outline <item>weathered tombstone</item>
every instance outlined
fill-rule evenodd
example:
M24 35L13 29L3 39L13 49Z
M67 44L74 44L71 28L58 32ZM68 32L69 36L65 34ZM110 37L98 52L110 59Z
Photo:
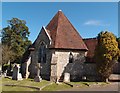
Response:
M86 76L82 76L82 80L86 81L87 79L87 77Z
M70 82L70 73L64 73L64 82Z
M0 78L2 75L2 70L0 65Z
M4 77L7 77L7 70L5 70L4 75Z
M35 82L41 82L42 79L40 75L40 63L38 63L37 66L37 75L34 79Z
M14 80L23 80L22 77L21 73L19 73L20 66L19 65L15 65L13 69L13 73L12 78Z

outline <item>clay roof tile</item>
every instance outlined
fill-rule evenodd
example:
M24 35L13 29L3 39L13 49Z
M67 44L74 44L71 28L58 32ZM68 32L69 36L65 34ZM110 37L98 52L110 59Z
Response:
M49 30L49 34L50 34L52 40L52 44L51 44L50 48L57 48L72 49L77 49L88 50L85 44L82 39L82 38L77 31L70 22L67 18L62 12L63 11L58 11L57 13L46 27L47 30Z

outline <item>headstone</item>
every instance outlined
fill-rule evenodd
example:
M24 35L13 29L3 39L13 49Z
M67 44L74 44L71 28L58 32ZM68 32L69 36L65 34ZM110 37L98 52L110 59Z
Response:
M40 63L36 64L38 65L37 68L37 75L34 79L35 82L41 82L42 79L40 75Z
M64 73L64 82L70 82L70 73Z
M7 77L7 70L5 70L4 75L4 77Z
M40 76L36 76L34 79L35 82L41 82L42 78Z
M13 73L12 78L14 80L23 80L22 77L21 73L19 73L20 66L17 64L16 64L13 69Z
M0 78L2 75L2 70L0 65Z
M88 77L84 76L83 75L82 80L86 81L84 80L87 80L87 78Z

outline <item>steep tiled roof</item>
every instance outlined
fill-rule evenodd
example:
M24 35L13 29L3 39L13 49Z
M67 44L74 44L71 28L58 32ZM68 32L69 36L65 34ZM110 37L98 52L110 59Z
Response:
M96 46L98 43L98 42L97 38L86 38L88 39L84 39L84 41L86 45L88 48L88 50L87 57L92 58L94 57L95 50Z
M51 44L50 48L55 48L70 49L75 49L88 50L85 44L82 39L82 38L70 22L67 18L62 12L63 11L58 11L57 13L46 27L47 30L52 40L52 44Z

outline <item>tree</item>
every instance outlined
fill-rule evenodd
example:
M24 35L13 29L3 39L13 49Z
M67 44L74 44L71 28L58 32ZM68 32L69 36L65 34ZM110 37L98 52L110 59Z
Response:
M118 39L117 37L118 47L120 50L120 36Z
M108 80L108 78L112 72L113 67L115 63L118 59L119 53L120 52L118 46L118 42L117 44L116 38L113 33L105 31L106 32L103 32L99 33L97 39L98 37L98 44L96 48L95 57L96 62L97 66L97 70L99 75L100 76L102 81L105 81L107 78Z
M12 48L6 45L3 45L2 48L2 65L6 64L10 61L13 61L14 59L14 55L15 55L13 51L10 49Z
M117 37L118 47L120 51L120 36L118 39ZM118 62L120 62L120 57L119 55Z
M0 67L2 64L2 44L0 42Z
M8 20L8 24L9 24L8 26L2 29L2 38L1 40L3 45L9 46L11 51L12 51L14 52L13 59L14 57L13 62L15 62L19 63L21 58L23 54L27 48L31 43L30 39L29 41L28 38L28 37L30 33L28 27L26 26L26 22L23 20L21 20L17 18L13 18L10 20Z

